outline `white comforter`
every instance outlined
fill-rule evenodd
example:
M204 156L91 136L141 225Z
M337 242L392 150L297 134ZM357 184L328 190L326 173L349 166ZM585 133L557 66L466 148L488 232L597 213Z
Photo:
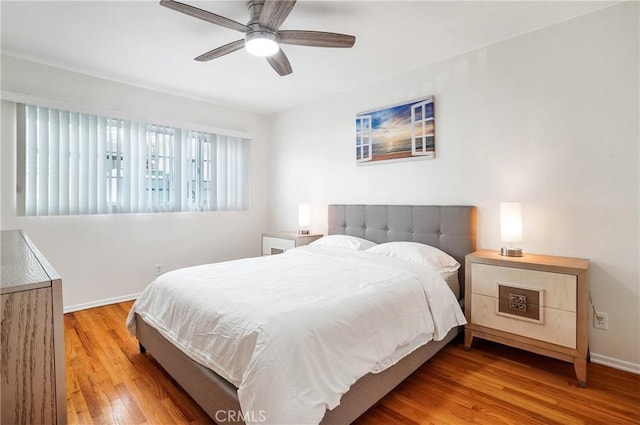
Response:
M161 275L142 293L130 311L127 324L131 334L135 334L135 312L191 358L213 370L237 387L239 400L246 422L261 421L272 424L318 424L327 410L338 406L341 397L356 380L370 372L380 372L432 339L441 340L451 328L465 323L464 316L454 295L439 274L428 268L366 252L301 246L282 255L253 258L181 269Z

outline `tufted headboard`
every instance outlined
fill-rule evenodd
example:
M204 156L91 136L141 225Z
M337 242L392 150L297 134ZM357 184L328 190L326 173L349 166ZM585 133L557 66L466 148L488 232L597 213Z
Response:
M328 234L344 234L363 238L378 243L394 241L412 241L427 244L438 248L446 252L456 259L462 265L459 274L459 278L462 294L464 294L465 269L465 256L475 250L476 234L475 222L476 210L475 206L422 206L400 205L328 205Z

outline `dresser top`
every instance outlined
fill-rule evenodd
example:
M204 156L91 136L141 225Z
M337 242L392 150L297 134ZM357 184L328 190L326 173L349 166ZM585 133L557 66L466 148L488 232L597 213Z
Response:
M60 278L44 257L37 249L26 235L21 230L8 230L0 232L0 288L2 294L47 287L51 286L51 282Z
M296 231L278 231L276 232L267 232L263 233L263 236L284 239L288 239L295 240L313 237L316 238L320 237L324 235L316 233L304 234L300 234Z
M580 258L564 257L525 253L522 257L512 257L502 256L499 251L483 250L477 250L466 257L471 261L477 263L533 269L538 269L543 268L562 273L579 273L588 269L589 265L589 260Z

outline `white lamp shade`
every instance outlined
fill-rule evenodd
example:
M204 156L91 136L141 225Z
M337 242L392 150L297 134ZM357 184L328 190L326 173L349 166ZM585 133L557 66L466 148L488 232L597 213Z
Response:
M306 229L310 226L311 222L311 205L308 203L299 203L298 210L298 217L299 225L300 229Z
M501 241L508 243L518 243L522 241L522 221L521 206L520 202L500 202Z

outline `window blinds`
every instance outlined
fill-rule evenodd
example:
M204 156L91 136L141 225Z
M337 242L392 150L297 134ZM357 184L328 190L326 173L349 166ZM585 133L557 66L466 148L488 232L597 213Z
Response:
M19 138L23 138L24 151L24 210L26 215L69 215L177 211L240 210L248 208L250 177L250 143L248 139L139 122L27 105L18 105Z

